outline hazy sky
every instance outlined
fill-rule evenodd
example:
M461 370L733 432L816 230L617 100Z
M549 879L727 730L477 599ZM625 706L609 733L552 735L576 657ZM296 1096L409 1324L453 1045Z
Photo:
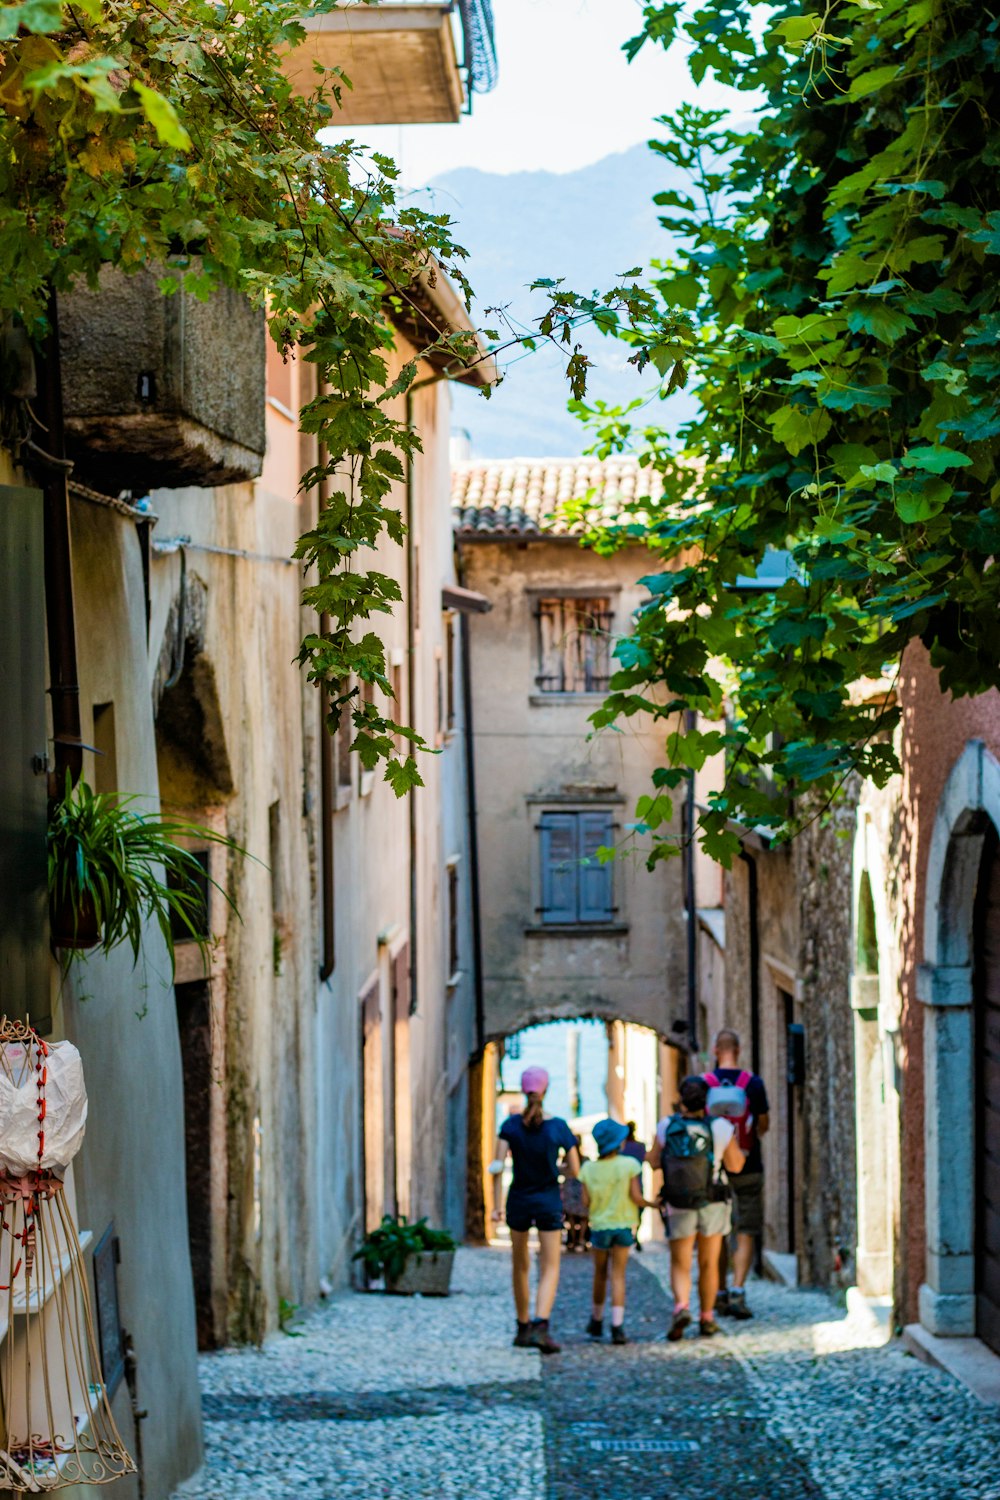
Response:
M668 53L648 43L634 63L627 64L620 46L640 28L642 0L493 0L500 80L492 94L474 97L472 115L455 124L396 127L357 127L356 137L397 160L407 185L416 186L449 169L469 165L504 173L541 167L558 172L570 171L650 138L653 119L688 98L707 107L746 106L745 99L707 79L696 92L678 48Z

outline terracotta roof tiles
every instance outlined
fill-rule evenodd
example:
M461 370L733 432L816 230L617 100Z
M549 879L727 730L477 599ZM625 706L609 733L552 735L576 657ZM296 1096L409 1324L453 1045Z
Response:
M508 539L575 536L584 531L584 521L567 519L562 508L573 500L587 501L587 517L592 521L613 521L619 517L625 504L647 495L656 500L661 492L660 478L654 471L643 471L634 458L624 457L602 460L590 458L555 458L465 461L452 466L452 504L458 537Z

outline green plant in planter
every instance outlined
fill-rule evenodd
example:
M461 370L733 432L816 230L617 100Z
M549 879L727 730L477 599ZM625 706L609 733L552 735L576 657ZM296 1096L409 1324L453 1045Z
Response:
M146 815L137 810L138 797L97 793L82 780L73 789L68 776L65 794L51 809L48 830L48 887L55 945L71 949L97 948L105 954L127 941L137 962L145 923L152 917L160 928L173 965L176 928L191 936L207 959L210 940L203 929L205 879L237 910L229 894L207 874L195 854L175 842L180 838L192 838L242 852L233 841L211 830L189 822Z
M405 1216L392 1217L385 1216L378 1228L368 1233L353 1259L362 1261L369 1281L384 1276L388 1282L401 1278L410 1255L419 1259L425 1253L442 1253L454 1251L457 1247L455 1239L446 1231L430 1229L425 1217L411 1224Z

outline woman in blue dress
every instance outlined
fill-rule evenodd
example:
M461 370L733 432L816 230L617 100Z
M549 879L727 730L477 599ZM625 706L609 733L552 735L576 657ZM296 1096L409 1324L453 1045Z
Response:
M580 1164L575 1136L563 1119L544 1116L543 1099L550 1080L544 1068L534 1066L525 1069L520 1080L526 1103L521 1113L509 1116L500 1129L495 1159L489 1168L497 1183L497 1204L492 1215L495 1221L503 1217L499 1204L499 1183L508 1150L513 1161L513 1178L506 1205L506 1219L511 1236L513 1289L517 1318L516 1347L537 1347L544 1355L560 1351L550 1335L549 1322L559 1282L563 1215L559 1183L561 1153L565 1153L561 1168L564 1175L576 1178ZM534 1320L530 1316L530 1281L529 1232L535 1226L541 1244Z

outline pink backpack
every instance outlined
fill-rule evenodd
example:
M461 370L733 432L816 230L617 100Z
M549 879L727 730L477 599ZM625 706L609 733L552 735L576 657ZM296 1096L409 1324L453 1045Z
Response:
M706 1107L708 1116L729 1119L734 1125L737 1142L744 1152L749 1152L754 1140L754 1118L750 1110L747 1089L753 1075L744 1068L735 1082L724 1082L713 1072L706 1072L701 1076L709 1086Z

